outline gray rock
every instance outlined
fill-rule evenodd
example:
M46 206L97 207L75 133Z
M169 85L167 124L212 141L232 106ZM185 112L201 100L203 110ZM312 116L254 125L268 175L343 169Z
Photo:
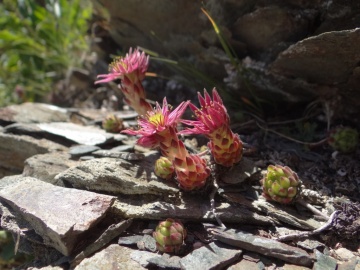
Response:
M63 137L67 139L75 142L79 144L88 145L96 145L105 143L113 139L113 135L93 126L83 126L71 123L61 122L56 123L42 123L37 125L41 130Z
M333 270L337 269L337 261L333 258L329 256L327 256L320 252L316 250L315 249L315 254L316 262L314 263L313 270L322 270L326 269L329 270Z
M145 156L143 154L139 153L120 152L119 151L107 150L102 149L94 152L93 151L93 155L100 157L104 157L119 158L127 160L136 161L144 159Z
M140 162L133 163L123 160L118 160L111 158L101 158L83 162L76 166L65 171L56 176L56 180L65 181L77 188L97 191L108 192L115 194L155 194L163 196L171 194L175 194L179 192L175 185L157 178L153 172L153 165L155 161L153 158L146 158Z
M113 206L112 210L118 215L124 218L156 219L161 220L170 217L175 217L179 219L192 220L199 222L202 221L216 221L211 209L208 196L188 195L181 194L180 202L174 198L171 202L162 201L157 198L153 199L149 198L149 196L140 196L129 198L122 196L118 197ZM276 223L271 217L263 216L240 206L224 202L216 204L216 213L223 222L228 222L240 224L273 225Z
M303 266L299 266L290 264L286 264L286 262L282 267L281 269L284 270L311 270L312 268L305 267Z
M82 260L107 246L113 239L117 237L127 229L129 228L129 227L132 223L132 219L128 219L115 224L111 224L96 240L92 242L84 249L78 254L76 256L72 261L71 265L78 264L82 261Z
M6 176L1 179L0 180L0 190L10 185L12 185L20 182L26 179L26 178L23 177L23 175L13 175L9 176Z
M127 236L119 237L118 242L118 244L123 245L135 245L140 241L142 240L143 236L141 235L133 235L131 236Z
M300 15L294 16L288 9L275 6L269 6L256 9L254 12L246 14L238 19L233 26L233 34L242 41L244 41L248 46L249 50L253 52L266 50L273 46L285 41L298 40L303 37L304 37L307 31L308 23L307 19Z
M93 156L82 156L78 159L82 161L86 161L91 160L96 158Z
M340 248L336 250L335 251L336 256L340 259L340 260L345 261L352 259L354 257L355 257L354 253L347 249L342 247L343 248Z
M307 239L303 241L297 241L297 246L304 249L309 251L310 252L311 252L316 249L318 250L322 250L325 246L324 244L318 241L309 239Z
M92 145L78 145L71 147L69 151L70 155L71 155L75 157L86 155L91 153L95 151L100 149L100 147Z
M3 168L13 172L11 174L17 174L22 172L24 165L24 161L28 158L37 154L41 154L58 151L65 151L67 148L63 146L45 139L37 140L31 137L24 135L16 135L6 134L0 133L0 172Z
M168 254L164 253L161 257L152 257L147 260L151 265L155 265L161 269L182 269L180 264L180 260L181 258L177 256L171 256Z
M359 270L360 268L360 257L354 257L348 261L344 262L338 264L337 269L338 270Z
M41 236L37 234L29 223L21 216L17 214L15 210L11 209L10 206L5 206L4 203L0 203L1 227L5 230L12 233L13 236L16 241L19 241L18 251L27 254L33 254L35 258L39 258L36 261L28 264L34 267L40 267L48 265L55 261L59 259L64 256L60 252L53 248L45 245L43 240Z
M141 250L146 250L154 252L157 250L156 243L156 239L149 235L144 235L137 243L137 247Z
M97 253L93 256L89 258L83 260L79 265L75 267L75 270L98 270L102 269L107 270L133 270L146 269L138 263L131 259L130 255L134 252L132 249L114 244L112 244L103 250Z
M112 134L113 136L114 141L119 142L121 142L129 138L128 137L127 135L119 134Z
M45 244L53 247L65 255L70 255L78 244L81 239L86 239L86 232L97 223L103 219L106 212L108 210L115 198L111 196L97 194L91 192L59 187L46 183L30 177L26 177L23 181L3 188L0 192L0 201L4 202L12 208L16 213L27 221L32 227L44 240Z
M134 149L134 145L122 145L115 147L111 149L111 151L118 152L128 152Z
M55 180L55 176L60 173L64 171L70 167L74 166L78 163L75 161L70 159L70 155L66 153L62 152L53 152L55 153L42 154L36 155L26 159L24 165L23 176L30 176L49 183L57 185L63 186L63 183Z
M263 262L260 260L255 260L257 261L252 260L248 260L243 258L241 261L229 267L228 270L241 270L246 269L261 270L265 270L265 266Z
M249 159L244 157L240 162L231 168L231 170L225 171L227 172L221 174L220 177L221 181L222 181L229 184L234 184L243 182L253 174L260 170L260 169L255 166L253 161Z
M18 105L11 105L0 109L0 120L11 122L26 123L38 123L61 122L68 121L69 117L68 118L67 110L53 105L38 103L25 103Z
M210 269L222 269L235 261L239 258L242 252L241 250L233 248L225 244L218 242L212 242L212 243L197 249L188 255L184 257L180 260L180 264L183 270L189 270Z
M14 124L7 125L4 129L5 132L7 133L25 135L29 135L33 137L38 136L42 136L46 133L40 129L35 123L12 123Z
M138 250L131 252L130 257L130 258L136 262L137 262L143 267L148 267L149 265L148 259L149 260L153 258L160 257L162 256L159 254L146 251L143 251Z
M285 51L280 54L270 67L270 72L284 76L303 79L310 82L324 84L335 84L347 81L360 60L360 53L353 44L360 44L360 28L349 30L329 32L305 39L291 46ZM339 52L339 47L342 50Z
M306 252L304 250L281 243L275 240L253 235L249 233L238 230L230 229L224 230L216 229L212 229L212 233L214 234L214 238L218 240L227 244L264 255L280 259L287 262L299 265L307 266L311 266L313 262L312 257Z
M48 265L50 266L40 267L31 267L25 268L28 270L65 270L65 268L60 266L54 266Z
M312 218L307 217L296 212L295 209L290 206L283 205L276 203L271 203L262 198L260 198L252 202L251 205L262 212L280 221L300 229L304 229L313 230L318 228L323 224L318 221Z

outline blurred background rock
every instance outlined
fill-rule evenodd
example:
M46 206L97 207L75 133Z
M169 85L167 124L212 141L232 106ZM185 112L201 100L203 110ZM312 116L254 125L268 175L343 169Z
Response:
M233 115L242 117L242 112L248 112L264 119L275 115L301 115L310 110L319 110L331 118L345 118L359 122L360 88L360 53L358 49L360 42L360 3L356 1L333 0L293 0L289 1L243 0L207 1L199 2L187 0L177 1L156 0L156 3L143 0L126 1L96 0L89 1L35 0L21 0L15 1L3 0L0 5L2 16L0 20L0 50L1 54L0 89L1 105L26 101L43 101L66 107L86 107L116 110L123 107L122 98L115 84L93 85L96 75L107 72L107 67L113 57L125 54L130 48L139 46L151 55L149 72L156 76L146 78L144 85L150 100L159 101L165 96L175 105L185 99L195 100L195 92L217 87ZM205 8L220 29L223 37L227 40L233 59L225 51L211 23L201 7Z

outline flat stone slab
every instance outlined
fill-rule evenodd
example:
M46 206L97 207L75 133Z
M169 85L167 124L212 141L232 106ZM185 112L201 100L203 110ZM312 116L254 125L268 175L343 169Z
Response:
M11 105L0 109L0 120L11 122L26 123L39 123L58 122L62 122L67 121L69 117L68 118L67 110L56 106L47 104L39 103L25 103L18 105Z
M222 229L211 229L215 239L227 244L234 246L250 251L258 253L263 255L280 259L286 262L292 263L298 265L311 266L313 262L313 258L305 251L299 248L293 247L289 245L270 239L258 236L245 232L239 230L229 229L224 230Z
M327 256L317 250L315 250L315 252L316 262L314 263L313 270L321 270L325 269L330 270L336 270L337 268L337 260L329 256Z
M132 249L114 244L112 244L105 249L97 253L91 257L83 260L79 265L75 267L75 270L94 270L98 269L121 270L137 270L146 269L139 264L135 261L131 259L131 255L133 251Z
M221 174L220 179L224 182L230 184L238 184L245 181L248 178L253 174L260 170L260 169L255 166L254 161L251 160L245 157L238 163L229 170Z
M67 148L61 145L45 139L38 140L26 135L16 135L0 133L0 171L2 167L7 168L13 171L13 174L21 173L23 169L25 160L33 155L59 151L65 151Z
M119 196L113 205L112 210L115 214L125 218L156 219L161 220L170 217L175 217L179 219L192 220L199 222L204 221L216 221L210 206L210 199L206 196L193 194L181 195L180 202L175 199L173 203L159 200L154 201L149 201L148 196L141 196L128 198L123 196ZM240 206L224 202L216 203L216 213L223 222L228 222L240 224L250 224L268 226L275 225L277 221L270 217L260 215Z
M184 257L180 260L181 269L188 270L211 269L224 269L228 265L232 263L238 259L242 253L242 250L236 249L232 247L219 242L212 242L212 243L197 249L188 255Z
M164 195L175 194L179 192L179 190L173 182L158 179L153 172L153 168L156 157L149 157L149 156L140 161L132 162L124 160L119 160L112 158L101 158L85 161L74 167L70 168L64 172L57 175L56 179L60 181L64 181L70 184L75 188L106 192L114 194L145 194Z
M78 145L74 146L69 149L69 154L70 152L71 156L76 157L82 156L90 154L95 151L99 150L100 148L100 147L92 145Z
M105 214L112 204L115 198L111 196L103 195L85 191L60 187L49 184L31 177L24 177L23 181L7 186L0 191L0 202L5 203L30 224L37 234L41 236L46 244L53 247L65 255L70 255L89 229L97 224L103 219Z
M23 176L30 176L42 181L57 185L63 186L63 183L55 180L55 176L71 167L76 165L78 162L70 159L70 155L65 152L52 152L54 153L41 154L33 156L25 160L23 172Z
M289 77L296 78L302 78L310 82L330 85L347 81L354 69L358 64L360 60L360 53L353 44L360 44L360 28L349 30L327 32L316 36L315 35L300 41L278 55L277 59L273 63L270 68L270 72Z
M41 130L60 136L75 142L78 144L89 145L96 145L105 143L109 141L115 137L112 134L108 133L101 129L93 126L83 126L71 123L63 122L57 122L55 123L42 123L37 125Z

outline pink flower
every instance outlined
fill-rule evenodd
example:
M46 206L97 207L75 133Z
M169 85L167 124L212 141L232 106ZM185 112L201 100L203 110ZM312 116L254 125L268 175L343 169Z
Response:
M124 95L124 99L126 103L130 106L140 115L144 115L153 108L150 103L146 101L145 91L142 84L142 80L145 78L145 74L148 68L149 62L149 56L146 56L144 52L141 53L138 49L135 49L133 53L130 47L129 53L123 58L121 57L114 60L109 66L109 74L98 75L98 78L103 78L94 83L103 83L112 81L117 79L121 79L121 84L118 86Z
M200 105L200 109L191 103L190 102L189 106L195 114L197 120L182 120L181 122L188 125L193 126L193 128L189 128L180 132L182 134L204 134L205 136L209 136L215 131L225 125L228 126L230 121L229 116L225 107L215 87L212 92L213 99L204 88L204 96L203 98L199 92L198 97Z
M141 135L142 137L138 140L138 144L142 145L142 146L151 148L157 146L159 142L157 138L163 131L167 131L171 127L175 129L181 117L188 105L190 101L183 102L175 109L171 111L165 97L163 100L162 108L159 103L156 103L156 107L152 110L148 111L146 115L141 117L138 121L140 128L139 130L128 129L121 132L132 135Z
M199 108L192 104L188 104L195 114L196 120L181 120L182 123L192 126L191 128L178 132L182 134L203 134L210 139L208 146L216 163L228 167L230 167L239 162L242 156L243 144L238 135L233 133L230 128L230 119L226 109L215 87L212 92L212 99L205 89L203 98L199 92L198 97L201 107Z
M114 80L119 79L123 80L126 74L127 78L134 82L138 80L141 81L145 78L145 74L148 68L149 62L149 56L146 56L144 52L140 52L137 48L132 53L132 48L130 48L129 53L127 53L125 57L119 57L114 60L109 66L109 74L103 74L96 76L99 78L104 78L96 81L95 84L109 82Z

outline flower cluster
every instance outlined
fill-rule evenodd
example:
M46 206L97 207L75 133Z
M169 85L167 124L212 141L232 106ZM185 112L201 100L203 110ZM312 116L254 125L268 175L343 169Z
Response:
M120 89L124 95L124 99L128 105L132 107L139 115L144 115L149 110L153 107L146 101L145 92L142 83L149 64L149 58L143 51L142 53L136 48L133 52L131 47L129 53L124 57L120 57L115 59L109 66L109 74L103 74L97 76L102 79L96 81L95 84L100 83L104 83L112 81L119 79L121 80Z
M183 120L182 122L193 127L194 128L189 128L181 132L183 134L203 134L211 140L208 145L215 161L215 162L226 167L231 167L242 159L243 144L238 135L233 133L230 127L230 121L228 113L215 87L212 92L212 99L205 89L203 98L199 92L198 97L201 108L197 108L194 104L189 104L190 107L195 114L196 120Z
M164 97L162 107L157 103L155 108L140 118L138 122L140 129L136 130L129 129L122 132L124 133L134 135L141 135L137 142L139 145L150 148L159 147L163 156L167 158L172 164L180 186L185 190L191 190L202 187L210 174L210 169L208 168L204 159L197 155L193 155L189 154L181 140L179 140L177 132L177 126L183 113L189 104L189 101L183 102L175 109L171 111L169 108L166 98Z

